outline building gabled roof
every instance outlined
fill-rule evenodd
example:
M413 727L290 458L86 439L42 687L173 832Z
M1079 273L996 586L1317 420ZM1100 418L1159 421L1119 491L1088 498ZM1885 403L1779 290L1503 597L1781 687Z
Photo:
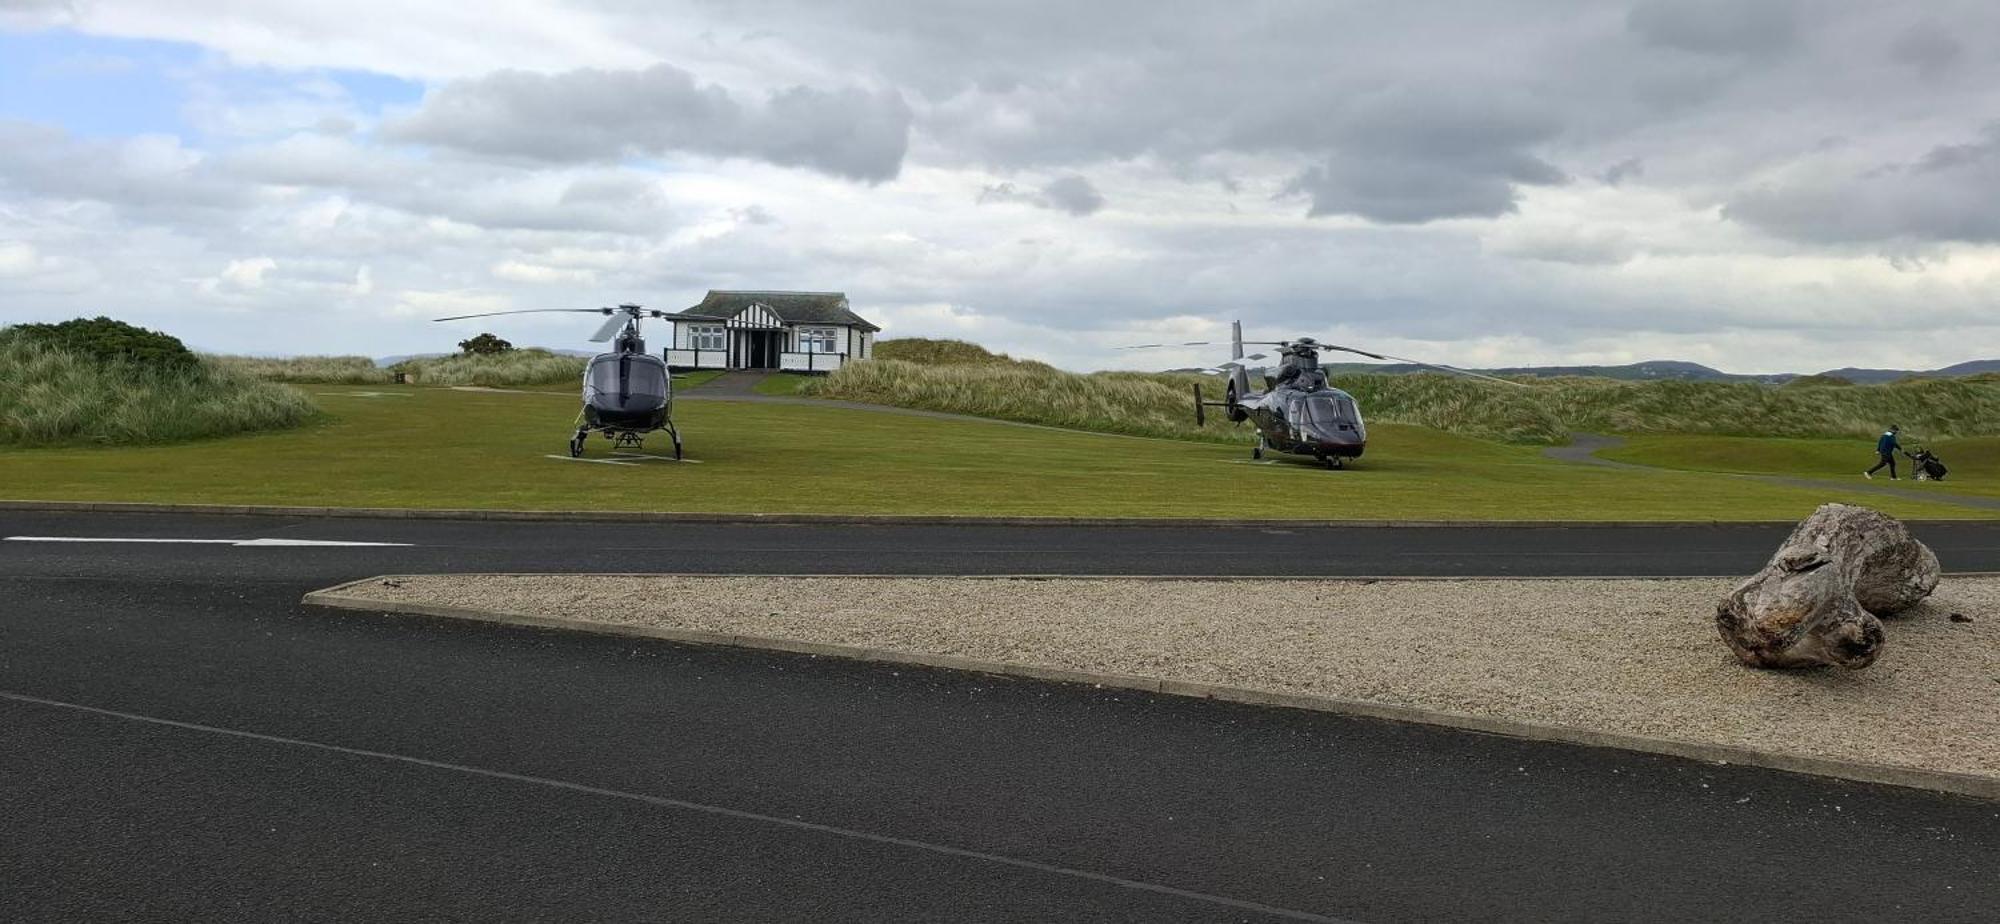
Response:
M880 331L879 327L853 313L843 292L735 291L709 290L701 302L681 312L665 315L670 320L727 320L755 305L762 305L788 324L821 324L854 326L869 331Z

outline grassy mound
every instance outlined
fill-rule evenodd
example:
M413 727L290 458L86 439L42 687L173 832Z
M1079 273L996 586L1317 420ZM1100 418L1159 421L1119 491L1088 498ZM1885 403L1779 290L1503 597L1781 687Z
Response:
M413 383L427 385L470 385L490 387L511 387L579 383L589 358L555 353L537 347L490 354L464 354L407 360L389 370L406 372Z
M197 361L184 365L177 361L151 364L135 359L88 353L48 345L9 329L0 335L0 417L0 445L41 446L85 443L124 445L162 443L299 426L319 413L310 398L293 388L259 381L230 368Z
M307 356L276 358L223 355L209 355L203 357L208 363L264 381L298 383L347 384L355 385L386 384L394 381L391 370L378 367L372 358L357 356Z
M879 341L874 344L873 359L902 361L934 366L1010 364L1052 369L1044 364L1013 359L1005 354L996 354L977 344L953 339L897 338Z
M1418 425L1465 436L1523 444L1561 444L1571 432L1660 433L1792 437L1859 437L1872 435L1891 422L1934 437L2000 435L2000 383L1962 379L1922 379L1877 386L1775 388L1751 383L1616 380L1579 377L1536 379L1522 389L1445 375L1334 375L1332 383L1357 395L1367 420ZM1007 362L1004 357L990 364L929 365L885 359L852 364L802 389L811 395L1106 432L1238 442L1253 438L1247 427L1192 425L1192 386L1198 383L1219 398L1222 380L1186 375L1106 372L1080 375L1033 363Z

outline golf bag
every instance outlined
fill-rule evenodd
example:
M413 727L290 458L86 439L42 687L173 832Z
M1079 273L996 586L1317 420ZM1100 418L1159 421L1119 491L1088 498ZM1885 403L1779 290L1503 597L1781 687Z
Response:
M1922 449L1911 455L1915 471L1914 476L1918 480L1943 481L1948 473L1948 469L1934 453L1927 449Z

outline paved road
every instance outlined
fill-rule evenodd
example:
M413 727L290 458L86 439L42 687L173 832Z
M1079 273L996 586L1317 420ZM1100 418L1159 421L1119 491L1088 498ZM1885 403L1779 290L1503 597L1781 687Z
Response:
M828 660L299 607L304 590L375 572L431 570L594 570L1241 573L1611 573L1667 553L1659 572L1740 571L1776 542L1770 530L1259 531L609 526L0 513L0 536L410 541L390 548L0 542L0 920L186 919L1415 921L1420 920L1988 920L2000 901L2000 805L1746 769L1305 713ZM1953 569L1992 568L2000 542L1991 526L1927 529Z

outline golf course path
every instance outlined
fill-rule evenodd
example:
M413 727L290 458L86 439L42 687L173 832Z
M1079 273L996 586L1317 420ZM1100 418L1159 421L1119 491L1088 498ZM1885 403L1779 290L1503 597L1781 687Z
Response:
M1324 714L805 656L301 606L303 592L376 573L521 571L1197 574L1739 573L1757 565L1785 530L1772 525L1552 528L1092 528L517 522L4 511L0 517L0 690L0 920L178 919L871 921L1986 920L2000 901L2000 808L1991 802L1738 767ZM2000 558L2000 524L1917 524L1952 570L1991 569Z
M2000 498L1950 493L1941 489L1912 489L1862 480L1858 482L1751 473L1713 472L1717 474L1791 487L1821 490L1828 488L1991 510L2000 510ZM1626 441L1622 437L1580 433L1573 435L1570 444L1546 448L1543 453L1550 458L1573 463L1628 469L1681 472L1690 470L1663 468L1601 457L1597 452L1618 447Z

